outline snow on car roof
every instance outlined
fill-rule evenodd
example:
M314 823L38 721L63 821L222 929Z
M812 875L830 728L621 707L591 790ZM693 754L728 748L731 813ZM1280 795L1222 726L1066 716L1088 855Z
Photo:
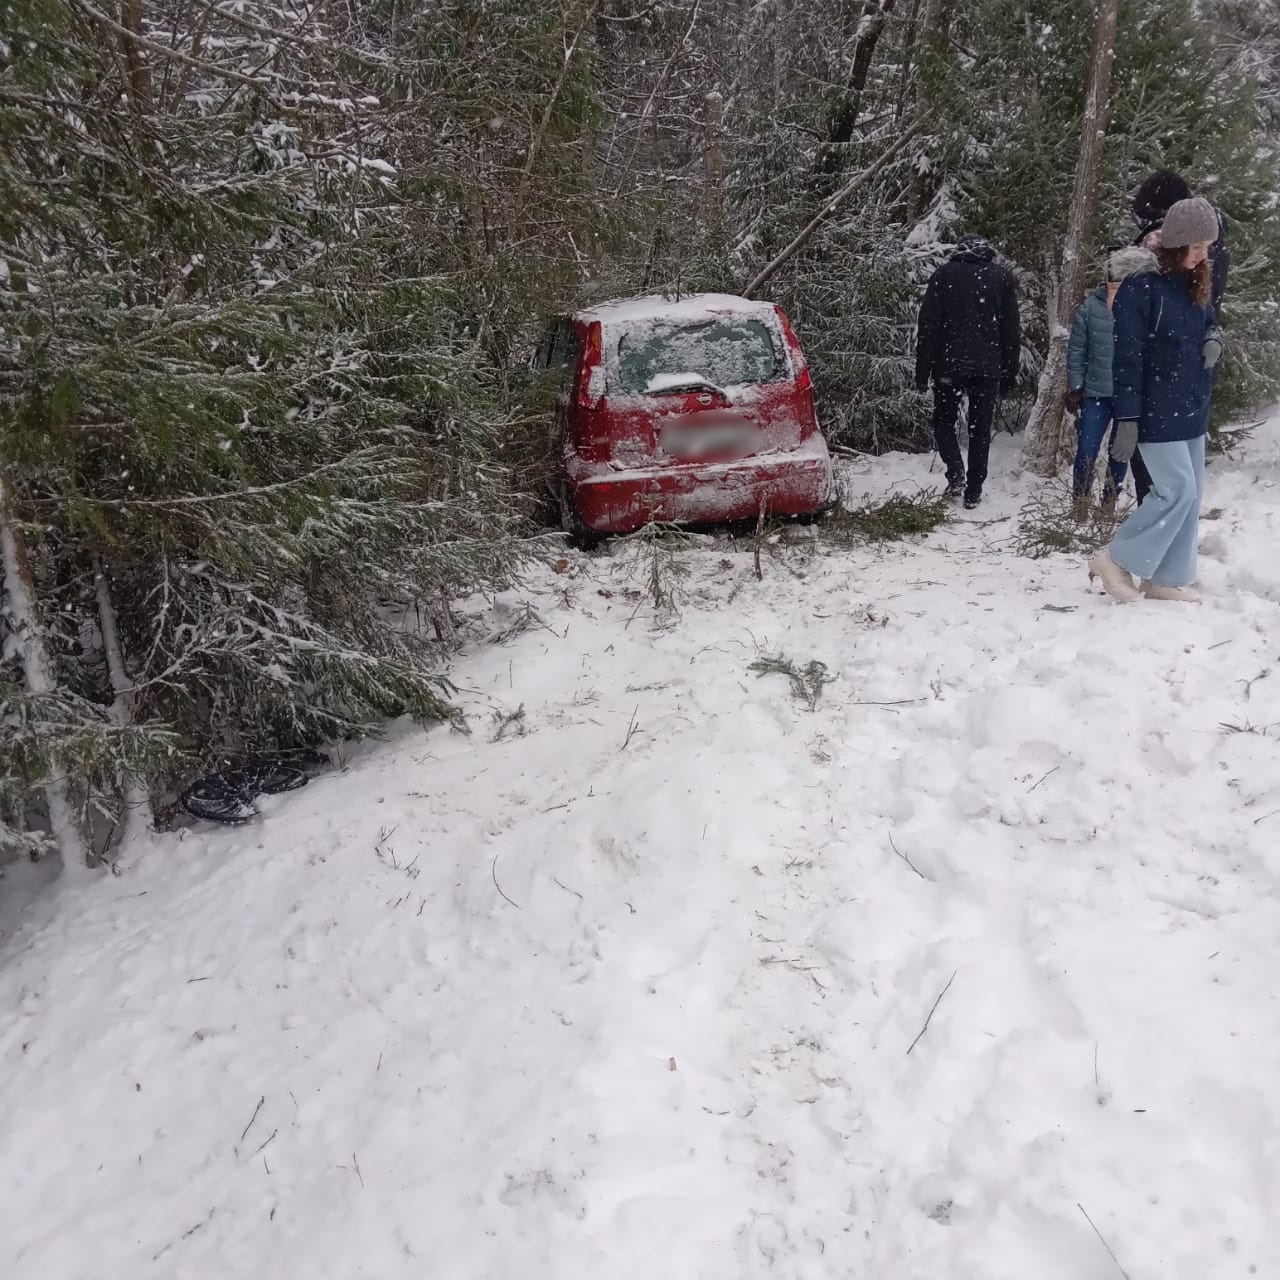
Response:
M766 301L752 300L729 294L704 293L686 295L677 300L659 295L647 295L603 303L576 312L576 317L586 322L597 321L609 326L668 318L689 319L714 315L729 315L763 317L774 315L773 304Z

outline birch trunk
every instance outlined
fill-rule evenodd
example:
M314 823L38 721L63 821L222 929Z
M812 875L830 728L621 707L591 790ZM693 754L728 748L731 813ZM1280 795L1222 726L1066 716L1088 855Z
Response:
M114 606L107 581L100 562L95 559L95 593L108 672L114 697L111 712L113 722L122 730L133 724L133 686L126 670ZM146 789L136 777L126 776L123 791L123 807L118 844L122 846L134 839L150 816L150 801Z
M1056 310L1051 322L1049 348L1024 441L1023 460L1027 468L1045 477L1056 472L1062 448L1067 343L1074 313L1083 295L1097 207L1097 191L1109 111L1109 93L1117 20L1118 0L1098 0L1081 134L1081 144L1075 172L1070 212L1056 294Z
M4 593L7 599L10 621L16 637L27 692L35 697L54 691L53 667L38 620L33 579L23 536L16 524L16 505L9 476L0 472L0 550L2 554ZM64 866L64 875L78 879L89 878L87 843L76 820L65 780L55 777L48 780L43 786L51 830Z

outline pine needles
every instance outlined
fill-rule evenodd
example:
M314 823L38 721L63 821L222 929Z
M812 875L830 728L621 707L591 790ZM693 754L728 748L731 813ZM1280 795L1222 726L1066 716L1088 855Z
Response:
M640 580L653 608L655 619L661 622L671 622L678 616L682 595L682 580L689 570L679 554L693 544L693 540L686 532L676 526L652 520L635 532L617 540L622 552L619 563L625 575Z
M783 675L788 679L793 696L805 705L808 711L814 711L825 687L833 681L828 669L820 660L810 660L802 669L783 654L764 656L751 663L748 669L759 677L767 675Z
M867 503L855 509L840 508L825 517L819 525L822 535L839 545L854 545L869 542L889 542L929 533L944 523L949 517L950 505L945 495L925 489L914 494L896 493L880 503Z
M1110 506L1093 500L1077 505L1069 480L1059 480L1039 486L1020 511L1013 547L1017 553L1035 559L1057 554L1088 555L1110 542L1118 526L1133 508L1126 502Z

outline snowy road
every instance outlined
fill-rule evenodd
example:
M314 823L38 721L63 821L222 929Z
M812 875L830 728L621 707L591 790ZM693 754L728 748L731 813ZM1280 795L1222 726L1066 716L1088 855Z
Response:
M475 733L406 731L302 792L278 798L260 826L160 839L135 869L1 943L0 1276L7 1280L276 1277L466 1280L828 1280L1115 1280L1196 1280L1280 1276L1280 679L1280 451L1271 432L1211 472L1203 606L1115 605L1089 590L1077 560L1021 560L1006 547L1025 485L998 451L988 505L916 545L810 554L803 543L775 547L756 583L749 551L705 540L690 554L679 619L656 629L635 576L605 555L537 576L525 593L543 621L506 644L475 645L456 671ZM777 652L836 673L813 712L750 662ZM859 465L858 492L926 480L927 459L895 457ZM496 742L493 712L525 712Z

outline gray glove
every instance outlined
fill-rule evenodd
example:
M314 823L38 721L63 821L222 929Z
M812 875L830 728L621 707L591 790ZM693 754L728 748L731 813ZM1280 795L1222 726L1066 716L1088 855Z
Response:
M1138 441L1138 421L1130 419L1116 422L1110 448L1110 457L1114 462L1128 463L1136 450Z
M1203 346L1203 363L1205 369L1212 370L1223 356L1224 346L1221 329L1215 326L1209 330Z

